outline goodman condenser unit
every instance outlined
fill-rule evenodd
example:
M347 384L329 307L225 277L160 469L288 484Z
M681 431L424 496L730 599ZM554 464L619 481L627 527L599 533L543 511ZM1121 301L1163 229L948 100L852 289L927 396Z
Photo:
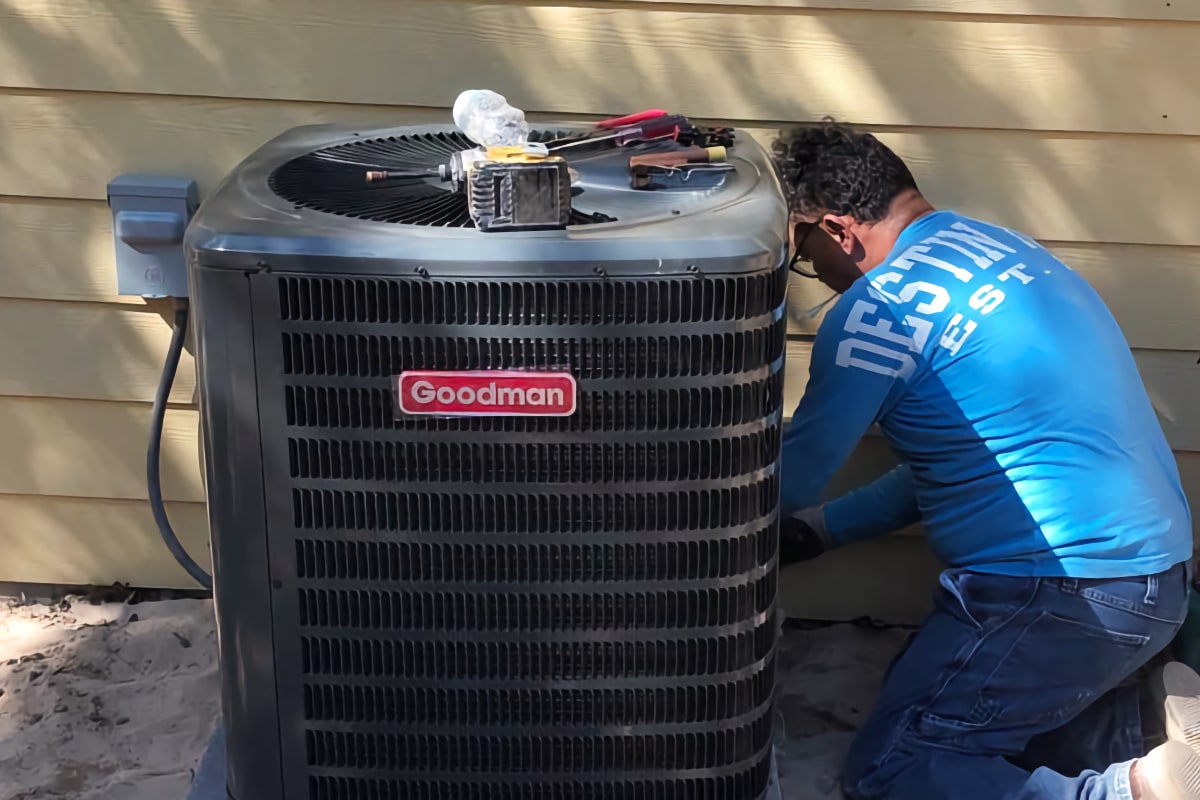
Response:
M322 126L289 131L250 156L207 199L188 228L186 245L202 408L231 798L248 800L753 800L766 792L771 766L776 615L778 478L786 320L786 207L768 154L749 138L711 147L699 157L677 139L584 141L594 130L568 126L536 132L527 153L483 154L452 126L371 130Z

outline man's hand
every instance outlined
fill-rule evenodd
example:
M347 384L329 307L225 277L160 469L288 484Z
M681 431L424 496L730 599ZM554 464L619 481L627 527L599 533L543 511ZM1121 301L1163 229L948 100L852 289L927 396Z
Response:
M821 555L832 546L826 525L822 506L803 510L792 515L782 517L780 532L780 566L784 567L797 562L811 560Z

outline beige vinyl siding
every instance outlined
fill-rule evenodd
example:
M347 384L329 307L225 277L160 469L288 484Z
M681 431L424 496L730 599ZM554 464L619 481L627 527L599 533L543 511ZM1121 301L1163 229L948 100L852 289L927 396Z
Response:
M774 121L829 114L869 124L1195 134L1200 128L1200 104L1193 102L1200 65L1200 26L1184 23L1053 17L1026 18L877 11L831 12L810 8L604 2L562 4L418 0L386 5L374 0L213 0L76 4L53 0L14 0L0 8L0 74L8 87L441 107L461 88L485 82L502 89L522 108L561 113L594 113L655 106L670 98L674 109L698 116Z
M107 586L117 582L132 586L160 585L173 586L194 586L172 560L163 558L164 546L144 501L74 498L40 495L0 495L0 554L14 565L5 567L4 579L30 583ZM182 543L204 569L210 569L206 507L201 503L168 502L165 508Z
M1077 17L1085 20L1106 19L1199 21L1200 17L1200 3L1196 0L900 0L674 0L678 3L702 6L735 6L753 8L775 8L795 11L804 10L816 13L833 10L913 12L938 12L946 14L1005 16ZM628 0L632 2L662 3L662 0Z
M938 204L1018 227L1044 242L1097 286L1127 334L1194 501L1200 505L1200 213L1200 0L976 0L725 0L721 2L464 2L460 0L257 0L86 2L15 0L0 7L0 453L0 580L190 585L160 543L146 504L144 452L152 397L170 337L170 304L117 297L106 183L123 172L193 176L204 194L257 145L294 125L342 121L366 126L449 121L447 107L463 87L494 87L542 121L666 106L704 119L732 121L765 143L780 126L830 114L870 127L910 161L922 186ZM935 568L918 534L856 547L786 573L783 588L787 610L799 616L916 620L926 606ZM193 361L187 355L172 395L164 445L164 490L173 520L197 558L207 564ZM793 280L787 391L789 411L803 392L809 343L817 322L795 315L828 296L814 281ZM884 441L869 436L830 493L867 481L894 463Z

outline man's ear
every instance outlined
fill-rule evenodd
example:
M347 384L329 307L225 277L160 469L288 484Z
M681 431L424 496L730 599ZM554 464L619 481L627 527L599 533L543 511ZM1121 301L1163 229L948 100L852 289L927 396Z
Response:
M829 214L825 214L820 221L820 226L840 247L848 255L853 255L857 245L857 238L853 231L853 221L851 217Z

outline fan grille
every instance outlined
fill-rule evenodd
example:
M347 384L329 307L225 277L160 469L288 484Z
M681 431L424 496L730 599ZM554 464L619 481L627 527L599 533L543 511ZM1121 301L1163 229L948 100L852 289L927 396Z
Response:
M476 147L470 139L457 131L440 131L362 140L318 150L291 160L279 167L269 178L270 189L295 206L368 221L433 227L474 228L466 196L452 190L433 174L456 152ZM572 208L569 225L576 226L616 221L614 216ZM369 170L384 170L395 173L412 173L415 177L395 179L380 183L367 183L365 173ZM560 132L534 131L531 136L533 142L564 138Z
M312 800L529 800L763 800L768 782L776 637L778 509L786 270L782 266L743 274L586 280L500 274L476 283L403 277L253 275L259 380L272 558L275 664L287 796ZM578 412L570 417L411 418L395 415L394 377L410 369L539 369L548 364L568 365L579 386Z

